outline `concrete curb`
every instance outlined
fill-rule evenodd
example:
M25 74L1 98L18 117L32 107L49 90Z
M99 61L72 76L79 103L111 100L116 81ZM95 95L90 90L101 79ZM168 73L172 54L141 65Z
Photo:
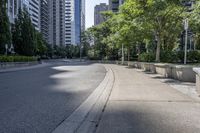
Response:
M78 108L66 119L51 133L75 133L73 132L89 133L94 131L98 123L105 105L107 101L111 91L112 87L114 83L114 77L113 73L111 69L105 66L107 71L107 73L104 79L100 84L94 91Z

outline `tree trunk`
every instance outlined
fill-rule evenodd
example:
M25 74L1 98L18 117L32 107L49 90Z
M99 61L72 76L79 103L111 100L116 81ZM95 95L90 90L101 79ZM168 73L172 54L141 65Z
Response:
M156 62L160 62L160 55L161 41L160 36L157 36L157 42L156 55Z

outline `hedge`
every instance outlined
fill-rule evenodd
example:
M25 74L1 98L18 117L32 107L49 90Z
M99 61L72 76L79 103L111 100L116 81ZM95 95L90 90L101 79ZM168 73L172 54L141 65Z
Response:
M160 58L161 62L168 63L182 63L184 59L184 51L161 51L161 55ZM187 62L190 63L200 63L200 51L198 50L193 50L195 51L191 51L187 52ZM155 60L155 54L153 53L143 53L139 55L138 60L138 61L147 62L154 62Z
M28 62L37 61L37 57L25 56L0 56L0 62Z
M138 56L138 61L145 62L154 62L155 60L155 54L151 53L143 53Z

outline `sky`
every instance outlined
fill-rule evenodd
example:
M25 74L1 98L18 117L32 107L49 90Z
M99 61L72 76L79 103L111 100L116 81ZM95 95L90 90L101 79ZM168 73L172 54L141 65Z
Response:
M107 3L108 5L108 0L86 0L86 28L88 28L92 26L93 24L94 26L94 7L98 4L103 3Z

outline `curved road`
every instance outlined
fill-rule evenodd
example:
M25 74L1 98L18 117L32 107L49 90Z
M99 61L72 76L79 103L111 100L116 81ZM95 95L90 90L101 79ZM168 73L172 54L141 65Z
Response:
M105 77L106 70L102 65L96 64L78 64L70 65L62 64L64 65L53 64L55 65L45 66L40 68L11 72L4 73L0 73L0 133L50 133L80 105L93 91Z

